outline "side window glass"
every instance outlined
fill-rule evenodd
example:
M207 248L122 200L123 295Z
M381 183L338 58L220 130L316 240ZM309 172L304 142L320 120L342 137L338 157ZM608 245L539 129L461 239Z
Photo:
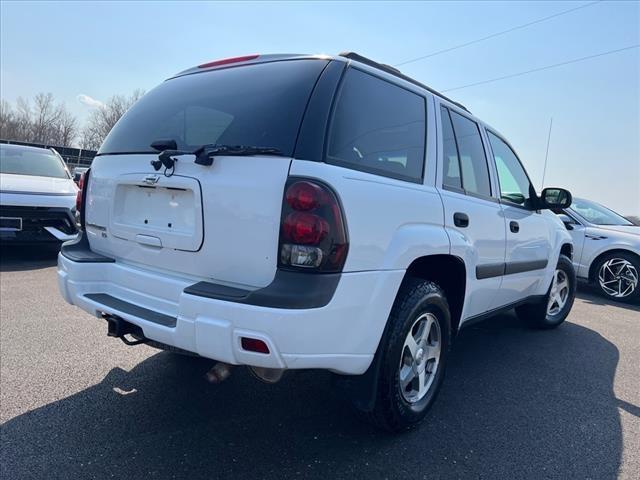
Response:
M426 126L426 105L424 97L351 67L346 73L332 117L327 146L327 161L345 167L408 181L418 182L422 180L425 152Z
M491 196L490 180L487 162L483 145L478 126L475 122L464 117L456 112L450 111L451 119L456 137L459 154L461 174L463 186L465 191L485 196Z
M462 181L460 173L460 168L457 147L452 125L448 110L441 106L441 117L443 141L443 185L459 189L462 189Z
M530 201L532 188L526 173L515 154L505 142L491 132L487 132L494 157L498 174L501 196L502 199L524 206Z

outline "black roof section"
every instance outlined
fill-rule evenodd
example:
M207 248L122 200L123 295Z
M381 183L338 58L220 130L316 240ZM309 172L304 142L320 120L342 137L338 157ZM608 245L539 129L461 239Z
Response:
M441 93L422 83L412 78L405 75L394 67L376 62L355 52L340 52L339 56L353 60L383 71L416 85L445 100L459 107L468 112L470 111L463 105L447 97Z

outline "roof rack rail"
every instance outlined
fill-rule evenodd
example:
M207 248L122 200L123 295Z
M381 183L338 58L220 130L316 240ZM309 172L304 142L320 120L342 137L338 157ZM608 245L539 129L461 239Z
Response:
M451 99L430 87L412 78L405 75L398 69L389 65L379 63L374 61L355 52L340 52L338 55L367 65L386 72L420 87L425 89L431 93L440 97L468 112L470 111L463 105Z

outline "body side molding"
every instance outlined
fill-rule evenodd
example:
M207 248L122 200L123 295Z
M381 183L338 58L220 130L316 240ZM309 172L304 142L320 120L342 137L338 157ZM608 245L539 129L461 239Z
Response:
M548 264L548 260L544 259L542 260L526 261L522 261L501 263L480 265L476 266L476 279L482 279L491 278L504 275L508 275L525 272L545 269Z

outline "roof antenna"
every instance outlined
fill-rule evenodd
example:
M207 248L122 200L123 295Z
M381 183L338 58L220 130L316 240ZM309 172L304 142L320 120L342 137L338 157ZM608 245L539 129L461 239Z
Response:
M543 173L541 185L541 189L543 189L544 188L548 157L550 141L552 127L553 121L553 117L551 117L550 122L550 124L548 134L546 150L544 166L543 171Z

